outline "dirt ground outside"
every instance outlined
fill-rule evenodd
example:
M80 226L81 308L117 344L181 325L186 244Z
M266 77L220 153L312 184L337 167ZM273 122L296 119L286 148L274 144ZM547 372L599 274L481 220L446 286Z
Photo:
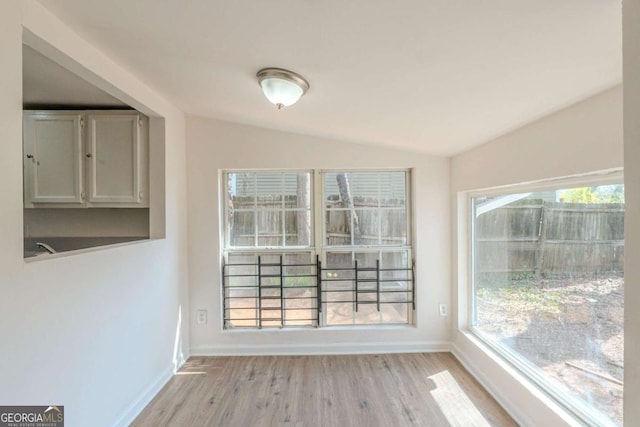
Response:
M547 374L550 380L608 416L615 423L622 425L623 380L623 307L624 281L621 275L612 275L589 278L537 279L528 274L508 278L490 277L482 280L476 291L476 327L493 337L499 342L523 356Z

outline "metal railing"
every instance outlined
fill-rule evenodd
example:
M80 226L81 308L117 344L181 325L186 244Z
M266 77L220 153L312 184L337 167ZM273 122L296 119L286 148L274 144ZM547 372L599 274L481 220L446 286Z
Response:
M360 306L374 304L378 313L385 304L407 304L415 311L415 268L381 268L380 261L376 259L375 266L362 266L356 259L350 267L324 267L318 255L315 263L283 263L283 256L278 256L278 262L263 262L263 257L258 255L256 263L223 263L222 276L225 328L247 327L252 328L279 327L322 327L322 311L330 308L332 304L353 303L353 312L358 313Z

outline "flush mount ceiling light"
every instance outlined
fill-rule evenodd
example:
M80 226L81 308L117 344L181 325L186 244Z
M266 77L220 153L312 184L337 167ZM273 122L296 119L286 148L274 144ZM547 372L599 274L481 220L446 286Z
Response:
M272 103L276 105L278 109L292 105L298 101L309 89L309 84L303 77L296 73L284 69L276 68L265 68L258 71L256 76L261 87L267 99Z

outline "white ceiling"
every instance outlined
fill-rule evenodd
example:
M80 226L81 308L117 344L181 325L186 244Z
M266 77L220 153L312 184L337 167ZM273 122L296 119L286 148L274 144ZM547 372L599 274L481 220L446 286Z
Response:
M185 113L326 137L406 148L450 156L486 141L621 82L621 0L404 0L400 1L376 0L58 0L41 2L85 38L177 104ZM262 95L254 74L266 65L287 68L304 75L312 87L297 105L278 112Z
M28 107L38 106L109 107L127 107L125 104L54 62L28 46L23 46L23 104Z

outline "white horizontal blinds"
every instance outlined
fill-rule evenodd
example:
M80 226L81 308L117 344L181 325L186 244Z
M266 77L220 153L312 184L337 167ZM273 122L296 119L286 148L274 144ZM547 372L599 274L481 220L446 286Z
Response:
M339 192L337 175L342 173L348 176L353 196L359 197L380 198L386 201L395 200L393 206L404 205L406 200L406 171L374 171L372 172L328 172L324 174L324 187L325 195L328 200L335 200L339 199Z
M280 194L284 191L285 194L296 194L297 181L294 179L298 173L266 172L268 173L243 172L231 173L237 195L253 195L257 194L270 196L276 194ZM284 189L283 186L283 174L284 176ZM256 185L256 179L258 182Z

